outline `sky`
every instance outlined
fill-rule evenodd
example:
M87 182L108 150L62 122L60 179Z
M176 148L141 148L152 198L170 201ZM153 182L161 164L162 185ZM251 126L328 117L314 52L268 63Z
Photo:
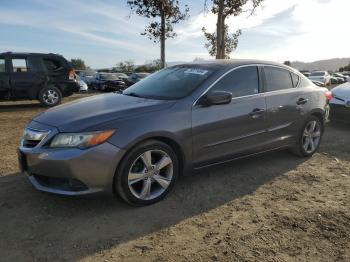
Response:
M27 52L46 52L63 54L67 59L76 58L82 58L91 68L111 67L124 60L133 60L137 65L159 58L159 44L152 41L140 34L150 20L131 13L125 0L0 0L0 52L10 51ZM350 57L350 35L348 27L348 21L350 14L350 0L265 0L251 17L246 12L237 17L230 17L227 21L231 34L238 29L242 30L237 49L231 54L231 58L262 59L281 62L288 60L309 62L317 60L341 57ZM192 61L196 58L211 59L204 45L205 39L201 30L204 25L210 33L215 31L216 16L204 11L204 0L180 0L181 5L187 4L190 8L190 17L174 27L177 37L166 41L166 61Z

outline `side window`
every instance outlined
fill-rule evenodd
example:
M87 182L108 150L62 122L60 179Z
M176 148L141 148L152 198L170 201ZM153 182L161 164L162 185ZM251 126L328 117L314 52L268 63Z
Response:
M293 84L290 72L287 70L279 68L273 67L267 67L269 66L265 67L264 68L266 84L266 90L267 92L281 90L290 89L294 87Z
M63 67L61 62L57 60L48 58L45 58L43 59L44 65L47 71L53 72L61 70Z
M218 81L215 85L210 91L218 91L216 90L231 92L233 97L237 97L256 94L259 93L259 82L258 69L255 65L246 67L239 68L231 72Z
M5 71L5 59L1 58L0 59L0 73L4 73Z
M311 85L311 81L307 78L306 77L302 77L301 76L300 81L299 87L307 87Z
M297 74L291 73L293 84L294 87L297 87L299 83L299 79L300 80L298 75Z
M21 58L19 59L12 59L13 72L29 72L30 70L29 66L28 65L27 59L23 59Z

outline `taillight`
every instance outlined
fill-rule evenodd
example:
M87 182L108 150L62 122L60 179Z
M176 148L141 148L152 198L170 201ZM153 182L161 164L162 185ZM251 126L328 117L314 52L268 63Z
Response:
M74 69L70 69L69 72L69 80L74 80L75 78L75 70Z
M332 92L331 91L327 91L326 90L325 95L328 101L332 100L333 99Z

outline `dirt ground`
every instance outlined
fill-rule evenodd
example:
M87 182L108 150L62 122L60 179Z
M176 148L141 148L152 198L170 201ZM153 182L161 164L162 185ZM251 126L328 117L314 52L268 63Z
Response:
M16 148L24 126L33 116L45 109L33 102L0 103L0 261L142 261L218 261L350 261L350 125L328 123L321 149L310 159L301 159L283 151L211 168L180 179L174 193L158 204L141 208L130 207L116 198L102 195L76 198L62 197L38 192L34 190L25 177L18 173ZM75 99L83 95L76 95L64 101Z

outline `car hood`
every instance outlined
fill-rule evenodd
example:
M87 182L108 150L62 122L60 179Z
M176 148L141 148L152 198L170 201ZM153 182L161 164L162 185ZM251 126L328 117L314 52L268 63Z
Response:
M350 83L345 83L336 87L331 90L334 96L341 98L350 99Z
M82 99L52 108L43 113L36 116L33 120L37 122L58 128L60 132L80 132L97 125L121 118L131 117L153 111L163 110L172 106L176 101L156 100L133 97L114 93L108 93L110 94L98 95Z

